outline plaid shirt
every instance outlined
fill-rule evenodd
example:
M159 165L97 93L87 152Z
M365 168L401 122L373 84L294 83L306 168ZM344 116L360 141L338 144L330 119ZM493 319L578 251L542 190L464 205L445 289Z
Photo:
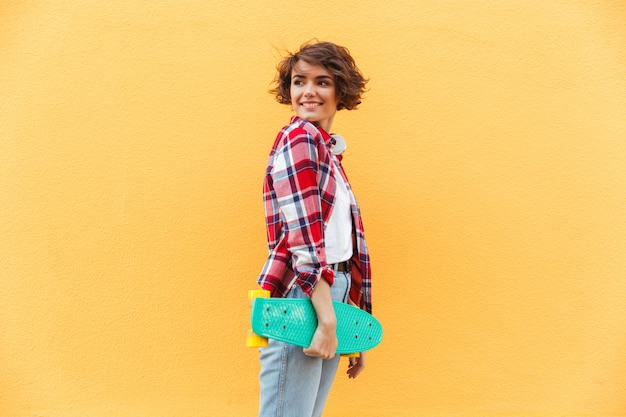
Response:
M332 284L334 276L332 268L327 265L324 238L324 227L330 217L335 197L336 183L334 175L342 175L350 194L355 246L352 260L350 300L371 314L371 274L369 254L364 235L360 210L338 157L329 152L333 140L327 132L294 115L290 124L280 131L271 150L264 183L264 198L269 255L258 280L259 286L272 292L272 297L284 297L295 282L310 296L316 284L322 276Z

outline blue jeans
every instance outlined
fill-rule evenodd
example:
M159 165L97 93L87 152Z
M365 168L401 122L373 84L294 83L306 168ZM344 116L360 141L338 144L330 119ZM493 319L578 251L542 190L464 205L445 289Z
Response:
M340 356L336 355L332 360L326 360L307 356L302 352L304 348L270 339L268 347L260 349L261 370L260 375L260 402L259 417L320 417L322 413L338 367ZM331 294L334 301L347 302L350 282L350 273L336 272L334 283L331 287ZM306 297L298 285L294 285L286 297L291 298L302 298Z

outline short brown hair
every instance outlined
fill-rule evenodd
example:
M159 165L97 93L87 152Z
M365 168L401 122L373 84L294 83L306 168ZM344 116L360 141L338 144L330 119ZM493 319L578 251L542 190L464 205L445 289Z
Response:
M337 110L345 109L350 110L355 109L361 102L361 96L365 89L365 84L369 81L361 74L347 48L328 42L316 42L303 44L298 52L291 53L280 62L277 66L278 73L274 81L277 86L269 92L276 95L276 100L282 104L291 104L290 88L292 71L297 62L301 59L312 65L320 65L326 69L335 76L335 85L338 101Z

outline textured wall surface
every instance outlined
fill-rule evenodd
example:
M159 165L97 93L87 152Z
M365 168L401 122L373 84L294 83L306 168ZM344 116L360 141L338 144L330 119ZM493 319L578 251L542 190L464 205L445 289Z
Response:
M361 203L374 269L374 312L386 328L383 343L370 353L367 371L356 380L348 380L341 370L327 408L328 417L501 416L626 416L626 25L626 8L623 1L319 1L2 1L0 11L0 415L10 417L234 417L255 415L257 403L257 353L243 346L248 317L245 292L252 287L266 255L261 192L262 175L272 141L291 113L267 94L280 54L314 37L347 45L371 83L360 110L338 112L333 129L349 140L345 166Z

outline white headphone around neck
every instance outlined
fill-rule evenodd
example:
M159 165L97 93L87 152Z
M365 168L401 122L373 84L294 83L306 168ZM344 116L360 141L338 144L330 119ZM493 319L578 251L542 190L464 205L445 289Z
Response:
M333 138L335 143L331 146L331 152L335 155L340 155L344 153L347 147L347 145L345 140L341 135L335 134L334 134L329 135Z

